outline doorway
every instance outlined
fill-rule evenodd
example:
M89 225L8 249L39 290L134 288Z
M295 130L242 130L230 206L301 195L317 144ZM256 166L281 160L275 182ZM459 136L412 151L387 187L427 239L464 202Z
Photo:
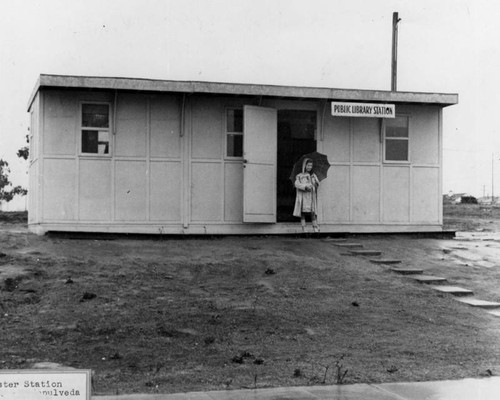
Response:
M296 191L294 183L289 179L294 163L304 154L316 151L316 142L315 135L317 127L317 118L316 111L306 110L278 110L277 125L278 142L277 145L277 222L297 222L298 218L292 216L295 203Z

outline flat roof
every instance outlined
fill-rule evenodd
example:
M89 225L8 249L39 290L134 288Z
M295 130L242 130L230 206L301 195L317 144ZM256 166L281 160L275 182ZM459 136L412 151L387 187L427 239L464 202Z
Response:
M312 87L288 86L210 82L194 81L181 81L146 79L106 77L76 76L41 74L30 97L28 105L29 109L38 91L43 88L70 88L141 91L159 92L196 93L231 95L239 95L310 99L317 99L343 101L377 102L392 103L414 103L439 105L443 107L458 104L458 94L390 91L324 88Z

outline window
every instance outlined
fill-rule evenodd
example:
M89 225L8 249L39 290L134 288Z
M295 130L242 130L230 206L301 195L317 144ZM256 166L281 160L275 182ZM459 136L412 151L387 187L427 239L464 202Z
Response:
M243 157L243 109L226 109L226 157Z
M385 153L385 161L400 161L409 162L409 125L407 116L399 116L393 119L385 119L384 139L385 143L384 149Z
M82 134L82 145L81 149L82 153L99 154L109 154L110 131L109 116L109 104L82 104L81 130Z

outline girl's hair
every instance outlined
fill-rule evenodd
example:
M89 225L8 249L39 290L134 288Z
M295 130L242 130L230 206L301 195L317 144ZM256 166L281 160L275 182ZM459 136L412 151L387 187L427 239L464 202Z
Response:
M305 158L302 165L302 171L303 173L306 172L306 166L308 163L312 163L314 169L314 164L313 160L309 158ZM313 172L313 169L312 168L311 173Z

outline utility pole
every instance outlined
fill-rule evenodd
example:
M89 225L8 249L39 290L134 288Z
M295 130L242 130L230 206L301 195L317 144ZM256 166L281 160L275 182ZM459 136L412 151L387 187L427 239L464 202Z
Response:
M401 19L398 18L398 12L393 12L392 33L392 51L391 74L391 91L397 91L397 53L398 31L398 24Z
M491 204L494 204L494 153L492 153L492 184L492 195Z

